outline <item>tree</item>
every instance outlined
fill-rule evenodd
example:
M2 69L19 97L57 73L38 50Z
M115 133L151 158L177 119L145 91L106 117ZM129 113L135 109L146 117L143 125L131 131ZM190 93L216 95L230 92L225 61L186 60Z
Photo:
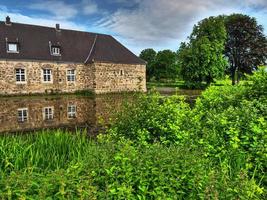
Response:
M178 76L178 68L177 64L176 53L170 50L162 50L164 51L160 51L157 53L154 65L154 73L156 80L159 80L163 78L170 79L174 78Z
M263 32L263 27L260 25L258 25L256 19L246 15L238 14L233 14L225 18L225 25L227 32L227 41L225 47L225 54L228 58L231 77L233 86L236 82L236 76L237 78L237 82L239 82L240 74L250 73L260 65L266 64L267 54L267 42L266 37Z
M182 43L178 52L178 57L179 63L181 67L181 74L184 80L191 83L199 83L205 80L207 84L210 84L213 80L215 78L221 77L224 73L227 63L226 59L224 57L224 50L226 38L226 32L223 17L219 16L220 17L210 17L203 20L193 27L193 31L190 36L188 43Z
M157 54L156 51L150 48L149 49L145 49L140 53L139 57L147 62L146 73L147 79L148 81L152 78L153 74L153 67L155 60Z

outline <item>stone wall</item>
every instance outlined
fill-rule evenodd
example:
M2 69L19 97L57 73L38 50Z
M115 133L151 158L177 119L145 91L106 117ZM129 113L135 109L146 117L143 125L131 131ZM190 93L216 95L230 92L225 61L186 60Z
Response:
M69 63L34 61L20 61L0 60L0 95L16 95L23 94L46 93L51 93L55 92L60 93L70 93L82 90L90 90L96 93L125 92L123 91L137 91L146 92L146 82L145 77L146 70L145 65L116 64L106 63L95 63L87 65L74 63ZM16 83L15 69L22 68L26 70L26 83ZM43 82L43 69L52 69L52 77L53 81L48 83ZM75 69L76 75L76 82L71 82L67 81L67 69Z
M146 90L146 69L145 65L118 64L108 63L102 63L98 62L93 64L94 66L95 79L94 82L94 89L95 93L102 93L136 91L145 92Z
M0 61L0 95L11 94L22 94L41 93L64 92L69 93L73 92L77 90L92 90L93 80L93 76L92 69L91 65L87 65L70 63L43 62L25 61ZM24 68L26 71L26 83L16 83L15 70L17 68ZM52 69L52 82L46 83L43 81L43 77L42 73L43 69ZM75 69L76 75L76 82L67 82L67 69Z

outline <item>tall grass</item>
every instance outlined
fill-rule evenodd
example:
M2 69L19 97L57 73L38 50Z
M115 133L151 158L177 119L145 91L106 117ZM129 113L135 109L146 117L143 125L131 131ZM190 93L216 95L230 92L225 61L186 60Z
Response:
M56 131L45 131L33 134L21 135L5 135L0 138L0 171L7 173L16 170L22 170L20 169L30 168L35 171L66 169L70 166L77 163L82 163L86 159L87 163L92 163L96 162L98 156L94 155L102 152L102 147L94 141L90 140L85 133L76 132L76 134L68 133L64 133L61 129ZM106 145L105 149L110 147L112 151L112 145Z

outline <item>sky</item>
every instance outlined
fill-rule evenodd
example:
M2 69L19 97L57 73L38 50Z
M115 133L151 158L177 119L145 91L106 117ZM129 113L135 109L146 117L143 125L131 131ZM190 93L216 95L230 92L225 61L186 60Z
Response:
M265 34L267 34L267 0L0 0L0 21L4 21L7 15L11 16L11 21L15 22L53 27L56 23L60 24L61 28L101 33L110 34L131 50L138 55L144 48L153 48L158 51L165 49L177 50L181 42L185 41L192 31L193 25L204 18L211 16L216 16L222 14L228 15L234 13L240 13L249 15L256 18L259 24L263 26L265 30Z

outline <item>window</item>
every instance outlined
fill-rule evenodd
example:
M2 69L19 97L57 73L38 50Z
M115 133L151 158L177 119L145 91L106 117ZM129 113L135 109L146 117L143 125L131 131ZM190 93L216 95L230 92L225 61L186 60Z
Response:
M16 82L19 83L25 83L26 81L26 76L25 69L19 68L17 69L15 69Z
M52 70L50 69L43 69L43 81L46 82L52 82Z
M52 120L54 117L54 111L53 107L45 107L43 110L43 116L44 120Z
M76 105L69 105L68 108L68 113L67 111L68 115L68 118L71 119L76 118Z
M57 56L61 55L60 54L60 47L52 46L51 49L51 54Z
M74 82L75 80L75 70L73 69L69 70L67 70L67 81L70 82Z
M21 123L28 121L28 109L26 108L21 108L16 111L18 111L17 115L18 113L18 122L22 122Z
M8 53L18 53L18 44L16 43L8 43L7 46L8 49L7 50Z

